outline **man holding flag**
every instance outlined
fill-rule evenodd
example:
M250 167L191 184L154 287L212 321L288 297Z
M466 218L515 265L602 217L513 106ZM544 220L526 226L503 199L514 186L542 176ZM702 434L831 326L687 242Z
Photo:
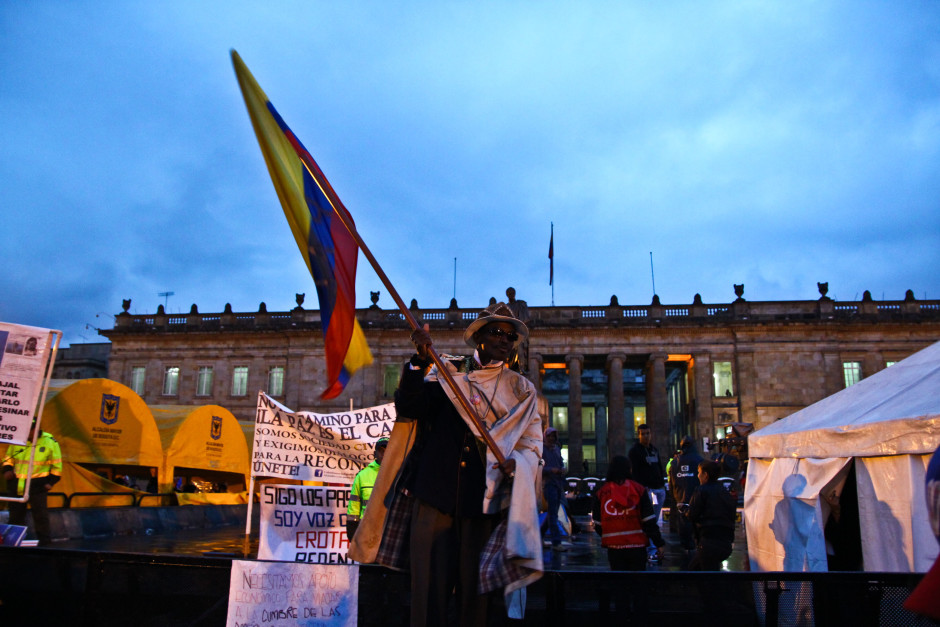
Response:
M349 557L363 563L374 562L412 570L412 625L448 624L447 603L455 585L459 591L458 614L461 624L485 625L488 592L504 586L510 616L522 617L525 586L541 577L542 561L535 490L542 443L542 432L534 384L506 366L511 352L528 336L528 329L503 302L489 307L467 329L463 339L476 350L471 358L461 359L463 368L436 355L427 328L421 329L356 232L352 219L314 160L284 122L234 50L231 58L268 170L297 243L317 285L326 351L328 386L321 398L328 399L340 394L352 373L373 360L355 316L355 270L358 246L368 258L411 325L416 353L404 370L396 402L399 417L374 486L373 496L350 547ZM387 508L385 498L399 472L403 471Z
M464 333L465 342L475 349L472 357L446 357L446 366L469 399L473 409L508 461L502 470L491 451L484 450L475 425L430 362L431 336L427 329L416 329L411 336L417 351L405 366L396 396L398 422L412 429L393 431L390 449L397 449L396 440L415 441L412 449L397 465L383 464L372 500L382 499L377 490L388 487L387 471L397 474L386 514L369 508L350 548L350 556L359 561L375 561L389 567L411 570L411 625L447 625L451 593L456 590L455 609L460 625L486 625L489 591L503 586L509 615L520 618L524 607L524 587L542 575L542 555L535 490L542 445L542 433L534 385L505 364L513 348L528 337L528 329L503 302L486 308Z

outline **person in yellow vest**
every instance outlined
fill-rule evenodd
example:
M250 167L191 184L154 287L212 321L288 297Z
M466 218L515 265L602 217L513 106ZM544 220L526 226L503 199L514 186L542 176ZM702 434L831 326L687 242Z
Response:
M347 512L346 529L348 538L351 539L355 533L367 505L373 489L382 459L385 453L388 443L388 438L383 437L376 441L374 455L375 459L358 473L353 482Z
M51 434L37 429L36 418L32 423L28 445L9 445L0 465L7 483L8 495L13 496L20 496L24 493L31 451L35 447L35 456L30 484L28 503L9 502L9 524L26 526L27 504L32 511L34 530L39 545L48 545L51 541L51 530L47 504L47 494L60 479L62 471L62 459L60 446Z

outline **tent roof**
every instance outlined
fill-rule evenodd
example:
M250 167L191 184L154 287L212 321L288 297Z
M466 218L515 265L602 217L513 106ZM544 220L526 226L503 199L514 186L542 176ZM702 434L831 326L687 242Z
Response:
M158 466L162 463L163 453L159 434L151 412L141 397L124 385L108 379L96 378L77 380L51 380L42 416L42 429L51 433L60 444L64 461L87 463Z
M749 455L754 458L792 457L799 458L864 457L932 453L940 444L940 341L851 386L750 435L748 439Z
M167 482L171 479L172 467L182 467L248 474L250 465L250 451L242 427L234 415L223 407L214 404L197 406L155 405L150 407L161 437L166 462Z

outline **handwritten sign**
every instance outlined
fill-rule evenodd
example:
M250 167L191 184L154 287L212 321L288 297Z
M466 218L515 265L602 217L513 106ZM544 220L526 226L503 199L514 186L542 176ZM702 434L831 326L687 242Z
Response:
M233 560L226 627L313 627L323 625L356 627L358 620L358 566L331 566L277 562L265 562Z
M252 455L252 476L273 477L345 484L350 484L358 471L370 463L373 458L375 441L390 434L396 415L393 403L385 405L332 414L319 414L311 412L293 412L260 391L258 399Z
M0 444L25 444L29 438L31 425L35 412L43 382L50 343L50 330L5 323L0 323Z
M261 490L260 540L257 559L313 563L318 564L342 564L355 563L347 557L348 541L345 529L347 508L350 492L348 488L315 486L263 484Z

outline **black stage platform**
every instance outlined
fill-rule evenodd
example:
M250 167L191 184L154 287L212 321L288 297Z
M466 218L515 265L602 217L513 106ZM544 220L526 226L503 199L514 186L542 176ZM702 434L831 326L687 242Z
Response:
M242 559L246 506L204 506L165 508L125 508L169 511L71 512L83 520L77 526L94 534L57 540L50 548L0 547L0 625L116 625L138 627L181 625L225 625L232 559ZM659 627L696 624L747 625L931 625L900 608L921 575L882 573L747 573L746 542L742 529L726 573L692 573L679 570L680 552L675 536L663 526L668 548L665 560L645 573L610 572L596 534L590 528L590 519L579 518L580 531L571 538L564 552L545 551L545 577L528 589L527 615L523 621L510 621L500 612L494 613L492 625L550 625L653 624ZM406 577L383 568L368 565L360 566L359 626L406 625L409 610ZM104 518L120 521L114 528L122 533L106 535ZM254 557L257 544L251 543L249 559ZM142 519L153 526L139 526Z

